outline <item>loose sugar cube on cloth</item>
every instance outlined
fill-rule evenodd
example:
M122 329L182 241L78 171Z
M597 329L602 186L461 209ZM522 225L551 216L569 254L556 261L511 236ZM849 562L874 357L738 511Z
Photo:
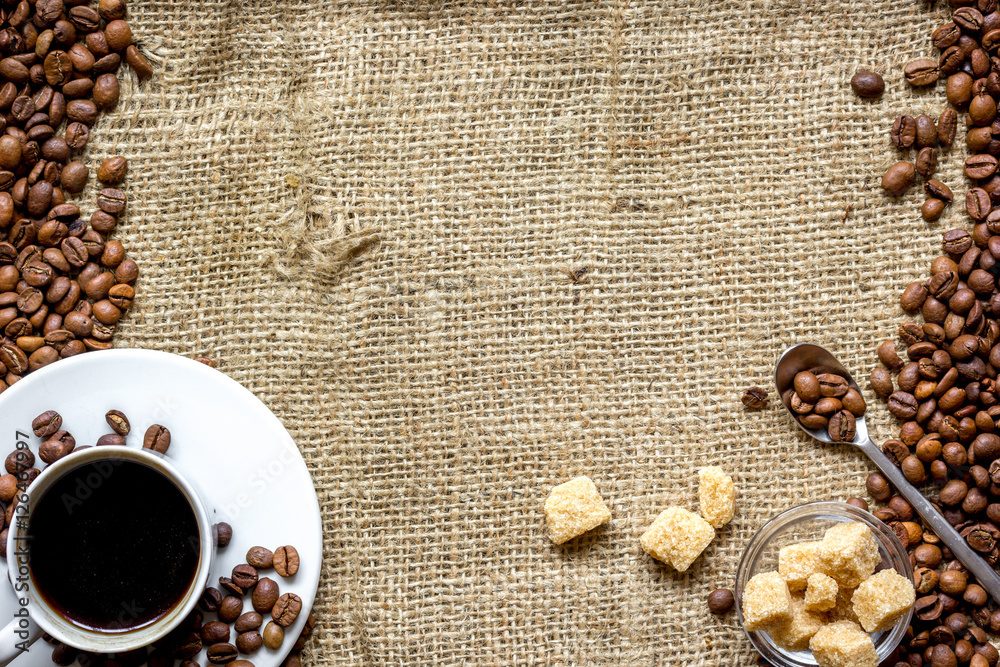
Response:
M854 588L874 573L875 568L881 560L877 543L871 529L865 524L858 522L843 522L833 526L826 531L820 546L820 558L823 572L836 580L839 585L849 588Z
M833 578L821 573L813 573L808 578L804 601L805 608L810 611L817 612L825 612L831 610L836 606L839 587L837 583Z
M879 572L861 583L857 588L852 598L853 608L863 628L869 632L889 630L915 603L915 592L913 582L890 569Z
M715 531L709 523L695 514L682 508L670 507L662 512L654 522L640 538L641 547L654 558L670 565L682 572L688 569L708 545L714 537Z
M766 630L791 621L791 597L787 584L778 572L763 572L755 575L748 581L743 592L742 609L744 626L749 631Z
M716 529L721 528L731 521L735 512L735 504L736 490L733 480L719 466L709 466L699 469L699 492L700 510L704 519Z
M855 623L848 621L839 621L823 626L810 640L809 647L819 667L878 667L878 656L871 636Z
M794 544L783 547L779 550L779 560L778 571L786 582L790 590L802 590L806 588L808 577L812 574L822 571L819 552L821 541L812 541Z
M551 540L556 544L561 544L590 530L609 520L612 515L604 503L594 483L589 477L582 476L554 487L545 502L544 509Z
M825 616L821 613L814 612L807 609L805 600L801 593L792 595L789 618L785 621L777 624L767 630L770 635L777 645L787 650L794 651L804 650L808 648L810 639L825 624Z

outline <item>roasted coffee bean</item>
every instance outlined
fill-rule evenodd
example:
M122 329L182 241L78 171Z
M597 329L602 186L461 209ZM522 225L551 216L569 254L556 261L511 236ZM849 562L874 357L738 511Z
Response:
M873 391L881 398L887 398L894 390L891 375L887 370L880 368L876 368L872 372L870 379L870 385Z
M229 643L219 643L208 646L207 650L207 659L213 664L224 664L231 663L238 658L238 651L237 647Z
M127 159L118 155L103 162L98 169L97 176L100 181L110 186L117 186L123 181L127 171Z
M120 411L116 410L109 410L106 415L106 420L109 425L118 435L127 436L130 431L130 424L126 415Z
M972 155L966 159L964 169L966 176L972 179L986 179L993 175L997 168L997 159L991 155L987 154Z
M302 607L302 601L300 597L293 593L284 593L278 599L271 611L272 619L279 625L283 627L288 627L297 619Z
M934 221L940 218L943 213L946 206L946 203L938 199L933 198L929 198L921 205L921 215L924 220L929 221Z
M236 639L236 644L240 652L244 654L252 654L259 650L263 644L262 636L257 630L245 632L239 634Z
M62 422L62 417L55 410L49 410L37 416L32 422L33 433L38 437L47 437L55 433L61 428Z
M269 649L276 650L281 647L284 639L284 628L273 621L269 621L264 628L262 635L264 645ZM730 602L729 607L726 611L717 612L712 609L712 603L710 598L709 605L711 612L721 615L728 612L733 606L733 602Z
M96 442L96 446L124 446L126 442L124 437L116 433L100 436Z
M863 70L859 70L851 79L851 87L855 94L863 98L874 98L878 97L884 92L885 86L883 78L877 73Z
M274 569L280 576L285 577L295 576L299 568L299 555L294 546L287 545L278 548L274 551L273 558Z
M767 404L767 399L768 395L766 390L756 385L745 390L741 398L742 403L746 408L755 410L764 408Z
M916 125L916 135L915 146L918 148L932 147L937 145L938 141L936 126L933 120L929 116L922 114L915 119ZM996 106L994 102L994 110Z
M966 210L972 219L978 221L985 220L991 211L992 204L989 194L981 188L974 188L969 190L966 196Z
M882 187L890 196L900 196L914 183L916 171L910 162L900 161L889 167L882 179ZM978 159L974 163L971 170L975 173L985 173L989 165L985 159ZM981 178L985 178L996 170L996 164L994 159L992 171ZM988 158L993 156L974 156L980 158ZM969 173L968 160L966 172Z
M916 133L917 129L915 120L912 116L906 115L902 115L895 120L890 132L890 139L894 146L899 149L906 149L912 147L916 140Z
M262 569L271 568L273 564L273 552L261 546L254 546L247 552L246 557L247 563L255 568Z
M220 587L225 591L234 596L241 597L247 592L241 587L234 583L230 577L220 577L219 580Z
M229 543L232 537L232 529L229 523L223 522L215 523L214 530L216 539L216 543L219 548L225 548Z
M154 424L149 427L145 434L143 442L143 448L152 450L164 455L170 446L171 438L169 430L165 427L158 424Z
M952 109L947 109L939 116L938 125L938 133L939 143L943 146L949 146L953 144L957 129L957 113Z
M904 391L897 391L890 395L888 401L889 411L898 418L903 419L911 419L917 414L917 410L919 406L917 401L913 395Z
M247 632L259 629L263 623L263 619L260 613L253 611L242 614L235 622L234 627L237 633Z
M220 621L212 621L202 626L201 631L201 639L205 645L210 645L218 643L225 643L229 641L230 637L230 628L228 624Z
M47 464L51 464L67 455L73 451L74 447L73 443L69 443L57 440L48 440L39 445L39 458Z
M233 568L231 578L233 583L245 591L252 589L257 584L258 578L258 573L255 567L248 564L239 564Z
M219 590L208 586L200 599L199 604L200 609L207 612L214 612L218 611L223 600L223 596Z
M231 623L237 619L243 612L243 602L241 598L231 595L224 598L219 606L218 613L219 619L227 623Z
M938 159L937 149L930 147L925 147L920 150L915 160L915 169L918 174L925 178L930 178L935 172L937 167Z
M252 605L255 611L263 614L269 612L279 598L279 587L275 581L267 577L261 577L257 583L252 594Z
M925 86L934 84L937 80L939 76L938 64L933 60L925 58L919 58L908 63L904 68L904 76L906 81L912 86Z
M119 215L124 211L126 204L126 197L122 191L112 188L105 188L98 193L97 202L100 209L112 215ZM994 170L995 168L995 159L994 161Z

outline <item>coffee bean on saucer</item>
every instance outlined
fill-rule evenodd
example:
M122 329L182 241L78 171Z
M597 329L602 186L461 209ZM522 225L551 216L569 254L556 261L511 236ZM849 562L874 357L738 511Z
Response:
M236 645L241 653L248 654L254 653L260 649L263 643L261 634L258 631L254 630L239 634L236 639Z
M67 667L77 660L78 650L65 644L59 643L54 646L51 658L53 663L61 667Z
M167 658L169 662L165 667L173 667L174 659L189 659L195 657L203 649L203 643L199 633L194 631L186 631L176 642Z
M32 428L35 435L41 438L46 438L60 429L62 422L61 416L56 411L50 410L41 414L34 419L32 423Z
M8 503L13 499L17 492L17 478L13 475L8 473L0 476L0 502Z
M225 548L229 543L232 537L232 527L227 522L220 522L215 525L215 531L217 546L220 548Z
M262 635L263 643L268 648L274 650L278 649L282 645L284 638L284 628L273 621L269 621L265 627Z
M72 452L73 448L72 444L66 443L56 440L48 440L39 445L39 458L47 464L51 464Z
M174 661L174 657L166 651L158 649L154 649L149 655L147 661L147 667L173 667Z
M124 446L126 442L124 437L116 433L103 435L99 438L96 443L97 446Z
M243 602L241 598L234 596L228 596L222 600L218 610L219 619L228 623L235 621L243 612Z
M260 613L268 613L276 603L280 595L278 584L273 580L267 577L262 577L258 582L253 592L251 600L253 608Z
M241 597L245 592L242 588L237 585L228 577L220 577L219 580L220 586L225 590L235 596Z
M110 427L120 436L127 436L130 431L130 424L126 415L120 411L116 410L111 410L106 413L106 420Z
M243 613L237 620L234 625L234 628L237 633L242 633L259 629L264 621L261 614L254 611Z
M143 442L143 448L152 450L161 454L165 454L169 447L171 440L170 431L165 427L158 424L154 424L148 428L145 434Z
M5 468L8 473L15 475L21 473L30 468L34 465L35 457L30 449L16 449L8 455L5 461Z
M272 618L275 622L284 627L288 627L297 619L302 607L302 601L300 597L293 593L285 593L280 596L271 611Z
M253 663L247 660L242 659L238 659L228 663L227 667L254 667Z
M251 589L257 584L258 578L258 572L254 567L248 564L239 564L233 568L231 577L232 583L246 591Z
M273 565L273 552L261 546L254 546L247 553L246 559L248 564L256 568L261 569L271 568Z
M310 612L302 629L298 637L293 645L293 651L301 651L304 647L313 632L315 623L313 614Z
M201 638L204 644L209 645L220 643L228 642L230 638L230 628L228 624L220 621L212 621L204 625L201 629Z
M238 651L237 647L229 643L217 643L208 647L207 652L208 661L214 664L227 664L237 659L238 655Z
M299 556L297 551L294 546L286 545L278 548L273 555L273 564L276 571L280 576L285 577L293 576L299 570Z
M223 596L219 590L213 587L207 587L205 591L200 599L199 606L203 611L210 612L217 612L223 600Z

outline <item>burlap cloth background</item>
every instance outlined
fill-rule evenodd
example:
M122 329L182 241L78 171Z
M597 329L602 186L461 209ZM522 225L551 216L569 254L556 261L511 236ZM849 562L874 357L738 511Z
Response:
M749 536L771 515L796 503L861 494L869 464L848 448L816 447L800 436L776 402L761 414L744 411L738 396L750 383L769 386L772 363L785 346L803 339L827 344L862 377L873 368L875 346L902 322L897 293L937 255L941 231L967 222L958 204L937 224L919 220L920 188L893 203L877 187L881 173L896 157L886 137L894 114L942 111L943 89L915 96L901 80L902 63L931 51L928 32L948 14L942 3L773 0L741 2L400 2L131 0L133 28L159 68L155 79L137 88L129 78L121 108L98 123L88 160L121 152L131 160L130 209L118 233L141 264L139 297L117 343L217 359L219 368L253 390L287 425L311 468L325 519L325 555L309 664L587 664L750 665L754 659L734 615L718 620L704 609L708 590L732 585L736 562ZM710 461L735 473L740 490L740 514L684 576L652 561L638 547L639 534L668 503L697 509L695 470ZM568 546L552 547L540 508L550 487L580 473L593 477L613 512L611 524ZM854 98L847 83L858 64L885 72L888 92L875 104ZM944 158L940 178L964 193L962 140ZM877 438L891 435L882 405L873 408Z

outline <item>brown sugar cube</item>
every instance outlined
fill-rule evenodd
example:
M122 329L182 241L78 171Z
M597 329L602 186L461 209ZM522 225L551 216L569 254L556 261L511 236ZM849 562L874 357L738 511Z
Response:
M815 612L824 612L832 610L836 605L839 586L833 578L821 573L814 573L808 577L804 601L805 609Z
M670 565L680 572L686 571L714 538L715 532L711 525L696 514L679 507L669 507L660 514L653 523L640 538L641 546L650 556Z
M819 667L878 667L878 655L870 635L855 623L848 621L840 621L823 626L809 641L809 647Z
M777 571L757 573L748 581L744 590L742 606L744 627L749 631L764 630L778 626L791 620L791 597L785 581Z
M807 610L803 594L792 594L789 619L768 629L768 633L778 646L791 651L808 650L810 638L817 633L825 623L826 619L824 614Z
M779 549L779 560L778 571L786 582L790 590L802 590L806 588L808 578L811 574L822 571L819 553L821 542L817 541L812 541L789 545Z
M854 588L874 573L875 568L881 560L876 540L870 528L865 524L858 522L843 522L835 525L826 531L820 546L821 571L835 579L839 585L848 588Z
M853 607L862 627L869 632L876 632L890 629L903 616L911 609L915 601L915 592L912 580L899 575L893 568L879 572L861 583L857 588L852 599Z
M609 520L611 515L599 494L595 484L587 476L581 476L554 487L545 502L544 509L551 540L556 544L561 544L586 532Z
M715 528L721 528L731 521L735 512L735 503L736 491L733 479L718 466L707 466L699 469L699 493L700 511L705 520Z

